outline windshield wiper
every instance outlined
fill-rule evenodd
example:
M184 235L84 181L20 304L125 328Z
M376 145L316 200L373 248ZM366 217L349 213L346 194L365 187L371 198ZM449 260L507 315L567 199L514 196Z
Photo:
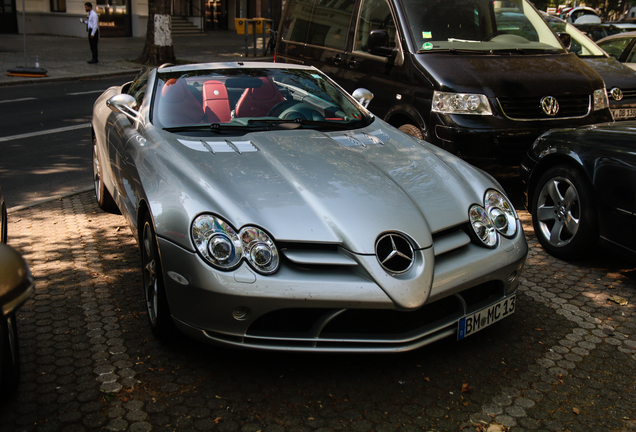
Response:
M352 129L356 127L349 123L340 123L336 121L320 120L308 120L300 118L293 119L278 119L248 120L248 124L257 124L278 125L290 129L295 129L304 126L314 126L331 127L339 129Z
M489 52L488 50L476 50L468 49L446 48L434 48L430 49L421 49L417 51L418 54L427 53L438 53L459 54L477 54L481 55Z
M226 131L260 131L269 130L268 127L261 125L260 126L254 125L237 124L225 123L214 123L210 124L198 124L164 127L163 130L170 132L195 131L207 131L215 133L220 133Z
M495 55L503 55L524 54L546 54L551 53L558 52L558 50L551 49L537 48L508 48L506 49L498 49L490 50L488 54Z

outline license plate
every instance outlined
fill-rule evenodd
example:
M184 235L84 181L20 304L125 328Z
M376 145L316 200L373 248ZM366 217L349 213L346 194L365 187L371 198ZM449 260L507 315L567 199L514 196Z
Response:
M612 113L615 120L618 120L631 118L636 117L636 108L627 108L623 109L612 109Z
M472 314L462 318L459 320L458 339L462 339L473 334L494 323L514 313L516 302L516 296L514 295L504 299L497 303Z

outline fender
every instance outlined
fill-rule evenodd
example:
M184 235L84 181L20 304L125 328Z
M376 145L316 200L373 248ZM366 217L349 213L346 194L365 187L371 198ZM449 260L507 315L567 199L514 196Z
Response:
M418 110L410 104L401 103L392 106L387 113L384 119L386 122L396 127L400 126L408 122L404 121L405 117L409 119L411 123L419 127L423 132L426 137L428 131L426 123Z

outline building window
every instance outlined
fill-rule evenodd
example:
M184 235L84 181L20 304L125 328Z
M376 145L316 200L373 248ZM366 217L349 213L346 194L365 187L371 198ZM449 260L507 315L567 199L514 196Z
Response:
M51 12L66 12L66 0L50 0L50 8Z

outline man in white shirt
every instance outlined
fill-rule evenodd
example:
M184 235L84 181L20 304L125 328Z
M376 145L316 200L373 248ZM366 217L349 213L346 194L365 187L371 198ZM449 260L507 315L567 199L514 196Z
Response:
M89 41L90 48L92 53L92 59L86 62L90 64L94 64L98 63L98 51L99 29L98 17L97 13L93 10L91 2L85 2L85 10L87 13L87 17L86 21L81 21L86 23Z

